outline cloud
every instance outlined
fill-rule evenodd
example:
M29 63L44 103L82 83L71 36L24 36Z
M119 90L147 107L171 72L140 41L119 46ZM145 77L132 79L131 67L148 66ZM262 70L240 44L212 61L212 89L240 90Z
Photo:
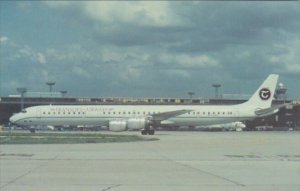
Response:
M46 64L47 62L46 57L43 53L39 52L38 52L30 47L29 45L22 45L24 46L14 43L13 43L15 47L13 48L17 48L16 52L12 54L12 57L10 57L14 60L21 59L27 59L34 63L42 64ZM10 46L12 46L11 44Z
M36 81L55 80L71 93L78 95L95 96L103 95L128 96L181 96L186 90L200 92L203 97L211 95L211 82L222 82L222 87L234 92L236 87L251 87L270 73L278 73L291 82L299 75L299 21L300 11L298 2L199 2L161 1L157 2L145 1L140 2L108 1L45 1L38 3L30 3L30 11L23 11L21 4L14 9L0 12L1 31L0 44L6 46L1 46L0 58L3 64L1 76L3 83L12 81L12 73L16 74L14 82L31 84L37 89ZM300 95L292 87L290 95ZM10 21L1 18L13 18ZM18 13L15 17L12 13Z
M289 42L283 44L279 44L277 43L273 45L272 50L267 54L267 58L269 62L269 64L274 66L276 71L280 73L296 74L300 74L300 60L299 56L300 46L297 41L287 41Z
M21 1L17 2L17 7L19 8L23 11L27 11L27 12L31 10L31 2L25 1Z
M219 65L218 61L206 55L202 55L198 56L199 55L178 54L161 54L160 56L160 60L164 63L172 64L170 66L170 67L174 67L174 65L183 68L188 68L186 69L193 68L205 68L218 67Z
M136 2L124 1L102 1L98 2L92 1L85 2L45 2L49 7L54 8L70 8L75 7L90 18L96 21L99 21L105 24L110 24L114 22L121 23L129 23L137 25L158 26L166 26L176 24L178 23L178 19L176 15L172 14L172 10L170 9L169 2L162 2L140 1Z
M176 55L175 58L180 65L188 67L198 67L202 68L211 67L215 67L219 66L218 62L215 60L205 55L197 56L180 55Z
M43 3L44 3L48 6L52 8L63 8L68 7L72 5L72 2L68 1L43 1Z
M37 62L41 64L46 64L47 63L46 58L44 55L45 54L43 54L39 52L38 52L36 56L37 56Z
M0 39L0 44L3 44L8 41L8 37L4 36L1 36Z
M73 43L74 44L69 44L65 46L62 48L50 48L45 51L45 54L49 57L53 57L51 58L61 61L59 62L65 61L80 62L84 61L93 60L94 55L91 55L90 51L84 48L79 44Z
M170 77L172 77L179 78L177 77L184 78L191 78L191 74L187 71L176 69L172 69L168 70L164 73Z
M74 66L72 69L72 71L74 74L84 78L91 78L91 75L88 73L90 72L88 72L81 67L77 66Z

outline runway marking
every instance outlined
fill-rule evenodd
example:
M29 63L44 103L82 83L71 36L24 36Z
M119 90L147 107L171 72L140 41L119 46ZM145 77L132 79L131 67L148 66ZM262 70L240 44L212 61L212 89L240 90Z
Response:
M228 182L230 182L238 186L242 186L244 187L247 186L243 184L233 180L227 178L219 175L217 175L213 173L206 171L200 169L189 165L187 164L182 163L178 161L170 160L171 161L182 166L198 171L203 173L208 174L212 176L216 177L220 179L222 179Z
M160 153L156 150L151 147L150 149L150 147L147 149L151 150L163 158L165 158L167 162L168 161L169 161L176 164L180 165L184 167L189 168L196 171L206 174L208 174L215 177L226 181L234 184L238 186L246 187L244 186L247 186L243 184L238 182L225 177L223 177L219 175L214 174L210 172L205 171L195 167L191 166L187 164L182 163L179 161L174 160L168 157L161 153Z
M59 153L52 158L45 160L37 160L40 161L45 161L45 162L31 169L23 174L22 174L19 176L18 176L10 181L8 181L5 185L4 183L1 187L0 185L0 191L3 187L4 188L8 186L13 183L14 183L24 177L40 168L46 166L51 162L52 162L52 161L57 159L61 152ZM35 160L37 159L27 158L24 160ZM7 159L10 160L12 159ZM18 160L20 159L15 159ZM25 156L27 156L26 154ZM3 160L2 158L1 160ZM33 157L33 154L32 155Z
M18 176L10 181L8 181L5 185L4 183L1 187L0 185L0 191L3 187L4 188L8 186L13 183L14 183L20 179L33 172L41 167L45 166L48 162L43 163L45 164L41 164L32 169L31 169L23 174L22 174L19 176Z

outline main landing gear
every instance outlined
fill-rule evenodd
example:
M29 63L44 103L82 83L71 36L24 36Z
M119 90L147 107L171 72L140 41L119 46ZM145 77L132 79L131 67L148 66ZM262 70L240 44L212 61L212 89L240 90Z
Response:
M154 135L155 134L155 130L153 129L143 129L141 132L142 135L148 135L146 134L150 135Z
M29 129L30 133L35 133L36 131L37 130L33 127L30 127Z

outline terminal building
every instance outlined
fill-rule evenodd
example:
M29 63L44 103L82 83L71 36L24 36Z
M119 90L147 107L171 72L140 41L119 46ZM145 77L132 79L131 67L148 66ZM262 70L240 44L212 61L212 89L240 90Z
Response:
M191 105L189 104L198 105L231 105L245 102L248 99L229 99L228 96L220 96L213 99L200 99L189 97L191 98L131 98L109 97L100 97L96 98L88 97L65 97L66 91L56 92L28 92L24 90L17 95L12 95L5 97L0 97L0 125L4 124L5 125L9 123L9 117L14 113L20 112L23 108L40 105L93 105L122 104L133 105L137 104L150 105L156 104L157 105ZM290 129L299 130L300 124L300 105L283 108L277 113L268 117L258 118L253 121L245 121L246 126L246 130L254 130L258 127L272 127L272 129L281 130L286 130ZM287 100L285 95L287 89L280 83L277 88L275 97L274 95L273 105L276 105L286 103L299 103L299 101L291 100Z

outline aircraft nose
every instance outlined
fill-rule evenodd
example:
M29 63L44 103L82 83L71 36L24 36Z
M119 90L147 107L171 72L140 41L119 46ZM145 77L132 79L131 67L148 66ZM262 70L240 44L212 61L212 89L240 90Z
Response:
M17 120L16 114L15 114L9 118L9 120L11 123L15 123Z

